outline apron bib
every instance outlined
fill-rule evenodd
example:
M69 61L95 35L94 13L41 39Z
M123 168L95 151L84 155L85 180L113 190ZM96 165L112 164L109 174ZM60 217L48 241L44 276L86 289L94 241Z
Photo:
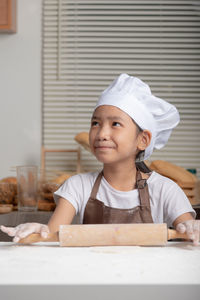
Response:
M137 168L136 177L136 186L139 192L140 205L136 207L128 209L123 209L115 208L107 206L101 201L95 198L96 197L103 173L103 171L99 173L92 189L91 193L84 211L83 224L106 224L139 223L153 223L153 220L151 214L150 202L147 182L145 178L143 180L140 172Z

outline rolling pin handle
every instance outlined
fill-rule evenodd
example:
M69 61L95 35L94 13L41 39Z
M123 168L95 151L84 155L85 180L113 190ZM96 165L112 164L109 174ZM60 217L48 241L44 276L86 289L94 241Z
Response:
M52 233L48 234L47 238L43 238L39 233L35 233L31 234L24 238L18 241L18 243L23 244L30 244L40 242L55 242L59 241L58 236L58 232L54 232L56 233Z
M188 235L185 233L181 233L173 229L168 229L168 240L179 239L184 239L189 240Z

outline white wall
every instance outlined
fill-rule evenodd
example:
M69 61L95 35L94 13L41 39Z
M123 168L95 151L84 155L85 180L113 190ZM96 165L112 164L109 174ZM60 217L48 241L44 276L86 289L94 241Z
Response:
M17 15L17 34L0 34L0 178L8 176L16 176L15 172L11 171L12 166L28 164L35 164L39 166L40 162L41 134L41 22L42 0L18 0Z

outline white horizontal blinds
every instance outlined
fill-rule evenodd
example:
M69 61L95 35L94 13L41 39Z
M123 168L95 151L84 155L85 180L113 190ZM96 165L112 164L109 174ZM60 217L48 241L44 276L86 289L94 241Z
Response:
M200 157L199 153L200 145L200 101L199 97L200 87L200 1L162 1L90 0L44 0L43 33L43 81L44 85L43 98L43 137L44 145L48 147L70 148L77 146L73 139L75 134L81 131L88 131L90 119L93 107L101 91L118 75L123 72L139 77L150 85L154 94L176 105L181 115L181 123L173 133L167 145L163 150L157 151L152 155L151 159L164 159L187 168L196 168L200 172ZM85 171L96 169L98 165L90 154L83 150L82 158Z

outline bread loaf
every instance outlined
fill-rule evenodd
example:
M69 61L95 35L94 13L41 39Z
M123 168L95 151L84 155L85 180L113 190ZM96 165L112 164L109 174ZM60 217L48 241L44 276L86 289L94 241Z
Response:
M38 210L43 211L54 211L54 210L56 206L56 205L55 203L51 203L40 201L38 203Z
M169 178L176 182L179 186L186 188L190 188L194 187L198 179L197 177L185 169L181 167L163 160L154 160L150 165L150 169L155 171L160 174Z
M0 204L0 214L7 213L11 212L13 209L13 205L11 204Z
M59 184L58 184L51 182L39 182L38 187L38 197L39 201L44 201L48 203L54 203L53 193L59 188Z
M44 199L48 201L49 202L54 202L53 193L54 192L50 193L46 193L40 192L39 197L39 199Z
M17 184L17 180L16 177L6 177L1 180L0 181L0 182L4 183L2 182L9 183Z
M88 151L91 152L90 146L89 143L89 133L87 132L82 132L78 134L77 134L74 139Z
M60 184L64 183L64 181L68 179L68 178L72 176L72 174L66 173L63 174L57 177L52 180L52 183L59 185L62 185Z
M13 205L16 206L18 205L18 197L17 193L16 193L13 199Z
M0 182L0 204L12 204L13 202L17 192L16 185L11 183L4 182Z
M41 192L46 193L52 193L56 191L58 188L59 186L60 185L54 182L43 182L45 183L41 183L39 184L40 188L39 188Z

